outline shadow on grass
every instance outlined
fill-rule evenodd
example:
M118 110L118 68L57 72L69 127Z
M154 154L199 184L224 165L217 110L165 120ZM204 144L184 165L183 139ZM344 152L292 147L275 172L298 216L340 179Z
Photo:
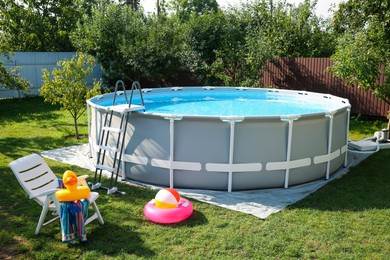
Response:
M118 256L124 253L129 254L140 256L148 258L153 257L156 253L144 246L144 242L136 231L134 227L121 225L120 223L118 224L111 222L107 222L102 226L98 228L94 228L92 232L88 232L88 227L87 225L88 239L88 243L83 244L82 251L95 251L100 253L100 254L112 256Z
M20 99L6 99L1 101L0 112L0 124L3 124L13 122L22 122L26 120L53 120L58 119L59 115L52 112L59 110L59 106L52 105L44 102L42 97L27 97Z
M61 137L57 138L47 137L36 137L30 138L26 136L22 138L12 138L14 137L6 138L0 138L0 146L1 154L8 156L13 159L16 159L25 156L29 154L58 148L59 147L63 147L75 144L77 141L71 138L67 139Z

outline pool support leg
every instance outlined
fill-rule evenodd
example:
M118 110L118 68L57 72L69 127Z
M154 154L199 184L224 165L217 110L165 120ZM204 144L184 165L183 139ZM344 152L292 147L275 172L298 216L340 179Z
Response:
M349 128L350 116L351 107L348 107L347 112L347 120L346 125L347 123L346 136L346 142L345 146L348 147L349 132ZM344 167L346 167L348 163L348 149L345 149L345 154Z
M230 121L230 135L229 160L229 164L230 166L233 164L234 152L234 137L235 125L235 121L231 120L233 121ZM229 172L228 175L228 192L231 192L232 190L232 168L230 167Z
M292 140L293 126L293 122L301 117L299 116L289 116L285 117L282 117L281 120L284 121L288 121L288 128L287 145L286 160L287 164L289 164L291 160L291 150ZM290 167L287 167L285 171L284 188L288 188L289 179Z
M171 117L165 117L165 119L169 119L170 125L170 147L169 166L169 178L170 188L174 188L174 171L173 167L174 157L174 124L175 120L180 120L183 118L178 116L173 116Z
M174 151L174 118L170 118L170 160L170 165L174 164L173 163ZM174 184L173 167L170 167L169 172L170 179L169 184L170 182L170 188L173 188Z
M232 192L233 173L234 153L235 133L235 123L238 122L242 122L244 118L240 117L233 117L229 118L229 117L225 119L221 119L225 122L229 122L230 126L230 132L229 151L229 163L228 182L228 192Z
M335 112L329 112L331 113L327 113L325 116L329 118L329 124L328 145L327 152L329 157L328 158L327 164L326 167L326 174L325 179L328 180L330 176L330 164L332 149L332 145L333 127L333 121Z

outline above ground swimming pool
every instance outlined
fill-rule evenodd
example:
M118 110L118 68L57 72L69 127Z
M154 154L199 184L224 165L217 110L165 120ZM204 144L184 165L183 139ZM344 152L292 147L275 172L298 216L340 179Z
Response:
M203 87L175 87L175 88L142 89L145 109L131 112L128 119L121 173L121 177L145 183L174 188L185 188L235 191L282 187L287 187L321 179L327 179L342 166L346 164L350 108L348 100L331 95L302 91L251 88ZM98 139L106 111L124 106L126 93L120 92L113 107L113 92L87 100L89 120L89 140L92 156L96 158ZM115 111L112 125L119 125L120 113ZM140 95L134 92L132 104L141 104ZM115 144L116 139L110 136L109 143Z

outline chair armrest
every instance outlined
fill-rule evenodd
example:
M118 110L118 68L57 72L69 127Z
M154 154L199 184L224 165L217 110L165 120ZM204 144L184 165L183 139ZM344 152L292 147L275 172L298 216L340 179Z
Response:
M41 193L33 195L29 195L31 196L29 198L31 199L39 197L51 195L55 193L58 189L52 189L45 191Z
M82 186L88 186L87 181L86 183L86 179L90 176L86 175L81 175L83 176L79 176L77 177L78 181L78 184Z

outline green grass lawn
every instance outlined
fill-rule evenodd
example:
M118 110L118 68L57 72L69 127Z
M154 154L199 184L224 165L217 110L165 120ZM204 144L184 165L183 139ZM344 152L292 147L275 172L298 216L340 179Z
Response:
M28 199L7 164L13 160L31 153L87 142L86 116L81 119L80 133L85 137L80 140L75 140L71 116L57 107L43 103L42 98L29 98L24 99L0 100L0 259L111 259L153 258L158 259L287 259L292 258L315 259L389 259L390 251L390 150L383 150L373 155L342 177L327 185L307 198L264 220L248 215L192 200L195 212L188 220L174 225L159 225L147 221L142 212L145 203L154 197L156 192L151 190L120 184L119 188L127 193L125 196L100 193L98 204L106 225L100 226L96 220L87 227L88 242L74 245L61 243L60 224L55 224L43 229L39 236L34 235L41 208L33 201ZM364 122L352 118L350 139L361 139L386 126L385 122ZM60 176L66 169L73 169L78 175L94 173L87 170L50 160L46 160L52 169Z
M349 139L352 140L357 141L355 140L360 140L367 137L372 137L373 135L376 131L380 131L385 128L387 128L387 124L386 121L382 120L370 120L369 118L358 116L352 116L350 120L350 128Z

